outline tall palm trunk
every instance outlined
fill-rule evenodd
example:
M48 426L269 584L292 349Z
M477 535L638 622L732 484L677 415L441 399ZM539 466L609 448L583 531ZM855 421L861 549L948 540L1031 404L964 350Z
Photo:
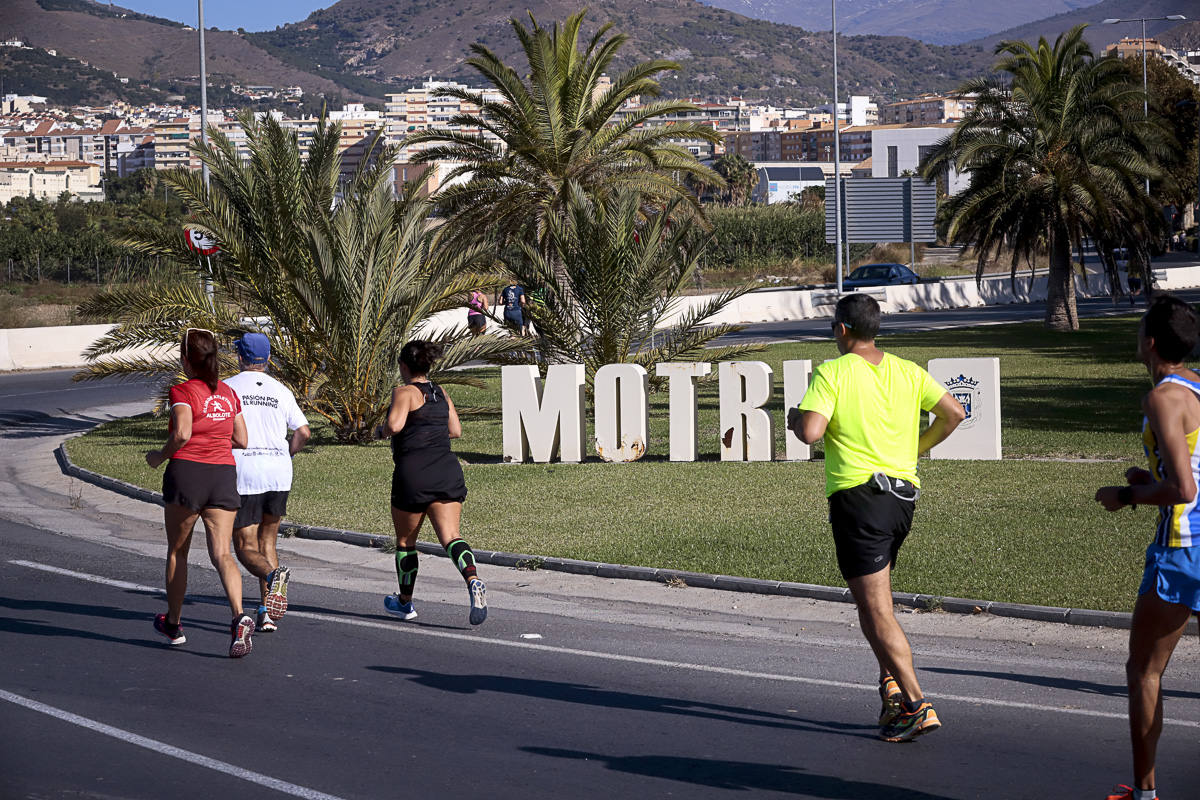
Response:
M1071 241L1067 227L1060 223L1051 227L1049 245L1049 267L1045 323L1047 328L1058 331L1073 331L1079 328L1076 303L1071 247Z

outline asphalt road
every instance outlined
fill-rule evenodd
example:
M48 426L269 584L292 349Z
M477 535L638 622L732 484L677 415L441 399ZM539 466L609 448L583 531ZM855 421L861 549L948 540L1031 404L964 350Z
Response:
M7 522L0 507L0 798L440 798L466 794L496 798L801 797L833 800L1100 797L1116 783L1129 780L1121 633L956 617L944 632L929 615L914 641L922 680L946 727L910 745L889 745L874 738L877 706L871 657L845 608L786 598L756 598L686 589L686 605L664 606L650 600L662 587L597 582L603 593L570 595L575 576L556 576L568 593L556 595L518 595L511 578L495 569L489 621L479 629L466 624L466 592L434 591L438 564L430 564L415 624L382 615L379 597L352 568L327 567L337 580L309 584L300 571L280 633L256 636L254 653L239 662L226 658L229 614L212 568L194 565L184 619L188 644L170 649L151 628L152 615L163 609L161 557ZM89 422L94 405L146 398L147 386L68 384L70 370L0 377L0 415L43 414L31 419L0 416L26 446ZM1188 637L1168 674L1159 779L1166 798L1194 797L1200 782L1200 666L1196 637ZM1006 635L982 641L999 624Z
M113 380L73 383L71 379L78 370L64 369L0 374L0 432L20 431L32 435L44 432L53 432L64 424L72 424L82 431L94 423L85 417L75 422L65 423L62 417L77 414L99 406L147 399L152 391L151 384L141 379L125 382Z
M0 526L0 797L200 798L229 797L441 798L465 793L492 798L601 798L626 797L985 798L1096 797L1128 773L1120 666L1110 657L1039 661L1017 651L993 660L921 639L923 679L945 722L945 728L910 745L888 745L873 737L877 708L868 655L853 631L796 625L791 638L689 633L688 626L631 624L510 610L495 596L487 624L471 630L464 602L421 602L416 623L402 623L380 613L377 595L296 584L291 609L276 634L256 636L254 653L241 661L226 659L228 614L212 569L194 569L184 621L188 644L170 649L151 628L152 615L161 609L161 560L62 537L11 523ZM1168 685L1167 725L1160 757L1160 784L1184 798L1199 784L1200 693L1191 677Z

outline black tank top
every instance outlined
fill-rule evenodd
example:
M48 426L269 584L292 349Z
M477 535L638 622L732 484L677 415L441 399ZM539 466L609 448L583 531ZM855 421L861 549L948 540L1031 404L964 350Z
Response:
M403 429L391 438L391 444L394 462L405 453L421 449L433 448L450 450L450 442L448 426L449 408L443 391L436 385L430 382L417 382L409 385L416 386L421 391L424 398L424 405L408 413Z

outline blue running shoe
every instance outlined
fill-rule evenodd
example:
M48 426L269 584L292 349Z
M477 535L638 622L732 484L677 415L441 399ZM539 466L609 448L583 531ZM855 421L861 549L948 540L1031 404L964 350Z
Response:
M473 577L468 583L468 588L470 599L470 613L469 620L471 625L481 625L487 618L486 587L482 580Z
M398 594L392 594L384 597L384 602L385 610L389 613L397 616L406 621L414 619L418 616L411 601L403 603L401 602Z
M270 616L265 607L260 607L257 612L256 632L262 633L273 632L278 630L277 626Z

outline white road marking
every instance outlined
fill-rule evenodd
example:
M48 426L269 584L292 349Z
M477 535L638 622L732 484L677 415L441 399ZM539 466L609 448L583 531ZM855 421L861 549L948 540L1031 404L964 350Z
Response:
M8 399L20 397L29 397L50 394L57 394L65 392L94 391L95 386L83 386L81 387L68 387L50 390L42 390L30 392L19 392L10 394L0 395L0 399Z
M343 800L338 797L262 774L118 728L0 689L0 699L75 725L160 754L168 756L289 795L307 800Z
M489 638L477 635L434 630L411 625L399 625L338 615L290 610L287 616L386 631L403 635L414 635L484 644L665 668L814 686L877 692L876 684L866 684L802 676L753 671L734 668L548 645L531 642ZM1013 700L943 694L938 694L935 699L972 705L1118 720L1127 720L1125 712L1114 712L1022 702ZM165 594L162 588L132 583L23 560L9 560L10 564L124 589ZM1200 730L1200 721L1165 718L1163 724Z
M80 579L99 584L122 589L165 594L165 590L160 587L153 587L104 577L92 574L77 572L49 565L22 560L10 560L8 563L42 571Z

